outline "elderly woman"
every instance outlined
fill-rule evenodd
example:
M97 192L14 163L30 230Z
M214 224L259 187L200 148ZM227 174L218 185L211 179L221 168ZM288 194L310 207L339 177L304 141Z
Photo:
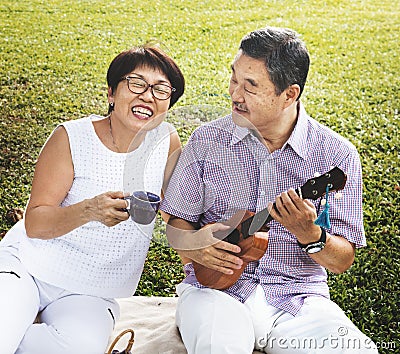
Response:
M45 144L37 161L30 198L24 220L15 225L0 243L0 353L59 354L104 353L115 321L120 314L115 298L130 296L135 292L149 246L154 221L148 225L140 225L132 220L126 210L128 206L124 184L136 179L141 181L145 190L160 195L165 175L168 157L180 147L179 137L171 125L163 121L169 108L173 106L184 92L184 77L175 62L157 47L143 46L120 53L111 63L107 73L109 113L107 117L92 115L88 117L63 123L55 129ZM129 168L133 175L126 174L127 160L139 162ZM40 323L33 323L40 312Z

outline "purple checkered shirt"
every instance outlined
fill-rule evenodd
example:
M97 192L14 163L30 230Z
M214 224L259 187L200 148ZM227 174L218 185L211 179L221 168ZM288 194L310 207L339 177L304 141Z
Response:
M360 159L355 147L345 139L308 116L302 105L299 102L299 114L296 126L290 137L282 148L271 153L267 149L252 133L249 129L235 125L230 115L199 127L193 134L185 147L172 177L161 206L163 211L191 222L199 222L201 226L215 222L227 220L238 210L260 211L281 192L301 186L318 172L322 174L336 165L347 174L347 182L342 192L342 199L335 199L330 192L328 196L331 227L329 233L343 236L358 247L366 246L362 217L362 180ZM298 246L296 238L280 224L274 220L269 223L270 228L268 249L260 260L249 263L239 280L233 286L223 291L242 302L246 301L259 283L264 288L267 303L296 315L308 295L319 295L329 298L326 270L316 262ZM185 264L185 282L197 287L203 287L196 279L192 264ZM318 207L320 199L313 203Z

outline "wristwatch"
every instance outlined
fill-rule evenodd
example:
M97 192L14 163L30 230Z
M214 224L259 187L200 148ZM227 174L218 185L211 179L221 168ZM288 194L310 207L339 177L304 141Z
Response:
M303 244L298 241L297 242L303 251L309 254L313 254L319 252L324 249L326 241L326 230L321 227L321 235L320 239L316 242L314 242L307 244Z

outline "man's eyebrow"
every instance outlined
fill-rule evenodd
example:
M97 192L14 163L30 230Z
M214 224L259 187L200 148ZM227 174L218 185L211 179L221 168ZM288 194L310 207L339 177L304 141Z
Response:
M248 79L244 79L248 82L254 87L258 87L258 85L253 79L249 78L246 78ZM234 65L232 63L231 68L232 72L235 73Z
M252 79L249 78L245 80L250 83L252 86L257 87L258 87L258 84Z

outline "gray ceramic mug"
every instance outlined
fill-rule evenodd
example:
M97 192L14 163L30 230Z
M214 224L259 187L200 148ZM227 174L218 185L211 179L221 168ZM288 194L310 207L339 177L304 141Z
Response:
M147 225L151 223L154 219L156 215L160 205L160 197L154 193L143 191L136 191L131 195L123 198L129 202L128 206L125 210L129 213L132 220L139 224Z

